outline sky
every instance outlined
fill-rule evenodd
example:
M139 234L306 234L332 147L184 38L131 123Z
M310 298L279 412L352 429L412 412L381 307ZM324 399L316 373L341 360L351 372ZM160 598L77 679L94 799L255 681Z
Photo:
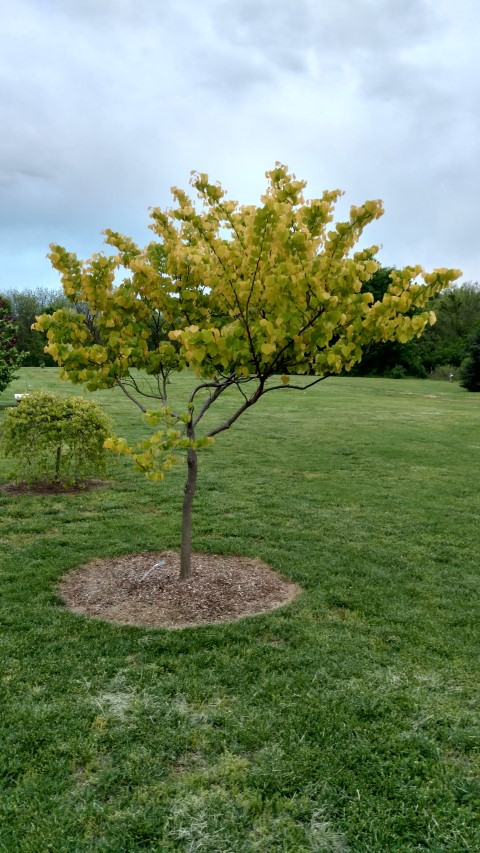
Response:
M50 242L60 243L83 259L103 248L102 229L109 228L131 236L142 245L150 241L148 207L170 205L172 184L187 189L191 170L206 172L242 204L256 204L266 185L265 171L279 161L307 183L306 197L318 197L326 189L340 188L346 192L338 206L338 217L344 218L350 205L381 197L386 215L365 231L361 245L382 244L379 260L386 265L422 264L427 269L446 266L463 269L464 280L480 280L480 2L474 0L33 0L0 0L0 293L10 289L60 288L59 279L46 257Z

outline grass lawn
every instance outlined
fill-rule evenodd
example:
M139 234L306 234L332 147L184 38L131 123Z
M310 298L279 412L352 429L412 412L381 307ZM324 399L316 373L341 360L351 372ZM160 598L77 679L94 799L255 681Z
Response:
M55 585L66 570L97 557L177 547L184 472L181 466L156 486L132 471L127 460L113 459L108 489L63 496L15 496L0 492L1 757L0 846L2 853L177 851L232 853L432 851L436 853L480 850L479 742L480 398L446 382L333 378L303 394L288 391L267 395L209 450L202 451L194 513L194 549L258 557L303 587L304 593L288 608L231 624L173 631L126 627L74 615L62 608ZM135 407L117 391L94 394L112 417L120 435L140 435L145 428ZM0 396L0 422L15 392L37 387L72 390L57 381L57 370L30 368ZM0 482L12 465L0 460ZM179 391L193 380L177 379Z

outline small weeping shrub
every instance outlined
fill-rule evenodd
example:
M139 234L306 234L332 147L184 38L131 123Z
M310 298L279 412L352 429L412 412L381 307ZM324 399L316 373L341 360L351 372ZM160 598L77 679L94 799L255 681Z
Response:
M16 478L31 482L37 482L78 484L88 476L104 474L106 467L106 452L103 445L106 439L111 436L111 427L108 418L96 403L74 396L65 396L38 391L24 397L16 408L9 409L5 419L1 445L4 455L15 459L17 463Z

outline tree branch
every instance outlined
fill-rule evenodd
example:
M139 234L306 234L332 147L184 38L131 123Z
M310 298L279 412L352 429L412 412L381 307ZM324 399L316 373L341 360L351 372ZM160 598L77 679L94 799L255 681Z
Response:
M129 379L124 381L124 385L131 385L135 390L139 394L143 397L150 399L156 399L154 400L162 399L161 394L149 393L141 389L141 388L131 374L129 374Z
M253 292L263 252L263 248L265 240L266 234L266 227L263 232L261 245L255 269L246 303L245 314L246 320L248 323L248 314L250 302Z
M192 423L195 428L208 409L223 392L234 383L233 380L227 380L222 383L217 385L214 391L209 396L209 397L202 406L198 414Z
M235 225L232 217L225 208L225 204L221 201L218 205L219 209L223 211L225 217L231 226L239 242L243 249L245 249L245 245L242 238L239 233ZM217 216L217 221L220 226L220 221Z
M196 223L196 226L200 234L202 234L221 267L230 285L239 314L244 324L248 340L253 362L258 373L260 373L260 366L252 339L247 317L243 313L240 301L233 282L228 270L223 262L216 249L214 244L210 238L210 236L204 228Z
M251 397L246 399L245 403L228 419L224 423L208 432L206 437L211 437L230 428L241 415L246 410L257 402L264 392L264 388L263 381L260 381L258 388Z
M115 377L116 384L128 398L138 406L143 413L146 413L146 408L131 394L127 390L124 383L117 377Z
M304 386L292 385L291 383L272 386L265 389L263 393L267 393L274 390L300 390L302 391L312 387L322 381L331 376L331 374L327 374L324 376L318 377L317 379Z

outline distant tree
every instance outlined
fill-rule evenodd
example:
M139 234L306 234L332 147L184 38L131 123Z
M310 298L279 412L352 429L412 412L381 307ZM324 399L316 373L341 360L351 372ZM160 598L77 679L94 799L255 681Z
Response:
M23 290L11 289L5 295L11 307L11 312L16 329L18 349L25 354L24 363L27 366L54 365L53 359L44 352L46 341L45 337L31 329L38 315L46 312L50 313L58 308L68 305L68 301L61 290L54 291L45 288Z
M427 306L435 313L437 320L435 324L428 327L420 339L413 339L404 344L394 341L372 343L365 348L362 360L353 370L354 375L371 376L409 376L424 377L440 366L458 367L466 357L469 341L474 330L480 323L480 285L475 282L469 282L459 287L451 287L435 296ZM373 275L371 279L363 285L363 290L370 290L377 299L382 299L388 288L393 267L381 267Z
M457 287L452 287L437 295L429 306L435 313L437 317L437 321L435 325L427 330L425 335L417 343L418 352L427 372L441 365L450 365L458 367L466 357L471 337L476 329L480 324L480 284L476 282L469 282Z
M461 366L460 371L460 384L469 391L476 392L480 392L480 326L470 340L468 347L468 354Z
M4 300L0 299L0 393L4 391L9 384L15 377L15 372L21 365L24 359L23 354L19 352L15 326L10 312L10 308Z
M197 478L197 453L270 391L300 392L329 376L350 370L362 357L365 346L373 341L390 340L405 342L420 334L435 317L427 311L411 316L412 308L423 308L430 299L459 276L460 271L443 269L427 274L418 266L392 271L390 285L380 301L361 289L379 267L374 257L377 247L351 253L365 226L383 214L381 202L372 200L351 209L349 219L328 230L339 191L325 192L321 198L305 202L302 192L306 184L288 173L287 168L278 164L267 176L270 182L259 206L241 206L227 199L221 186L209 183L207 174L195 174L192 182L204 207L199 212L184 190L173 189L176 207L166 212L154 208L152 228L162 241L141 249L130 239L111 231L105 232L115 255L96 254L85 263L59 245L52 245L50 259L62 278L64 293L73 304L84 303L85 313L65 308L39 318L35 328L48 333L48 351L61 367L61 375L92 389L119 386L152 423L163 425L134 449L123 438L110 441L109 446L131 456L150 479L160 480L184 451L188 470L183 506L180 577L191 576L191 513ZM189 366L197 373L198 382L189 394L182 412L168 406L166 374ZM238 392L232 413L215 422L216 402L229 388ZM148 389L139 379L138 369L155 379ZM291 374L317 374L302 382L291 381ZM163 327L157 340L151 332L159 317ZM128 275L118 284L117 271L122 266ZM158 267L158 256L164 252L164 269ZM159 408L148 411L153 399ZM422 274L424 285L414 280Z

